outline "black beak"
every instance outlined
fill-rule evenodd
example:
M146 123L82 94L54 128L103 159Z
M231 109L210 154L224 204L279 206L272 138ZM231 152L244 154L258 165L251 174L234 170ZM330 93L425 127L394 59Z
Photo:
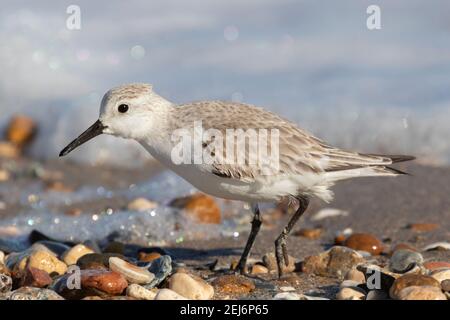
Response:
M98 120L90 127L77 138L73 141L60 152L59 156L61 157L66 155L79 146L97 136L103 133L103 132L106 127L102 124L100 120Z

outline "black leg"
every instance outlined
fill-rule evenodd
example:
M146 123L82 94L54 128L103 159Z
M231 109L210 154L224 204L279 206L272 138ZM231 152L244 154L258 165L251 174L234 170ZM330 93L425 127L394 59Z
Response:
M251 225L252 223L251 231L249 236L245 247L236 269L237 270L239 270L241 274L247 273L246 272L246 266L247 260L256 237L260 229L261 224L262 222L259 208L257 204L253 204L252 208L254 215L253 219Z
M275 242L275 253L277 262L279 277L281 277L283 273L283 263L286 267L289 263L288 256L286 245L286 240L289 234L296 223L302 215L306 210L309 204L309 198L299 198L299 207L292 217Z

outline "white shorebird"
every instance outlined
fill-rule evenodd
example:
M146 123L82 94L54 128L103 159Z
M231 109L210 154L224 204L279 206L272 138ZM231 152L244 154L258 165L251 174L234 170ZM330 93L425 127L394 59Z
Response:
M148 84L129 84L112 89L105 94L101 103L99 119L88 129L61 151L60 156L64 156L80 145L100 134L108 134L138 141L151 155L200 190L217 197L228 199L246 201L251 204L254 215L251 231L237 268L241 273L245 273L247 259L261 224L260 212L258 208L258 202L277 202L287 197L298 202L299 207L274 243L279 275L282 276L283 264L288 265L288 256L286 246L287 237L297 221L307 208L311 197L316 197L328 202L332 200L334 194L328 189L337 181L356 177L379 176L397 176L405 173L388 166L394 163L415 159L410 156L375 155L346 151L330 146L299 128L294 124L272 113L248 104L217 101L205 101L180 105L176 105L156 94ZM174 163L172 155L174 149L173 132L185 128L193 131L194 123L200 121L204 129L212 128L224 134L227 129L275 129L279 132L278 147L278 169L268 174L262 174L260 169L249 163L224 163L220 161L209 163ZM204 140L201 145L203 149L210 151L211 140Z

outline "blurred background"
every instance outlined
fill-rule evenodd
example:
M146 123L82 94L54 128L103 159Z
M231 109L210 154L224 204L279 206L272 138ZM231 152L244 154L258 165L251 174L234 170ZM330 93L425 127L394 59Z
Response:
M31 156L40 159L54 159L62 148L97 118L99 104L105 91L114 86L129 82L147 82L153 84L155 91L169 100L178 103L207 99L235 100L258 105L276 112L306 128L332 144L369 152L392 152L418 155L420 163L442 165L450 162L450 89L450 26L449 22L450 2L443 0L366 1L358 0L327 1L274 0L182 1L113 1L103 2L83 1L17 1L2 1L0 15L0 127L5 128L13 114L22 113L35 119L39 133L27 151ZM72 161L130 166L139 166L149 158L137 143L123 141L110 137L100 137L69 156ZM366 7L376 3L381 9L381 30L368 30ZM80 7L81 29L68 30L66 23L71 14L65 11L74 4Z

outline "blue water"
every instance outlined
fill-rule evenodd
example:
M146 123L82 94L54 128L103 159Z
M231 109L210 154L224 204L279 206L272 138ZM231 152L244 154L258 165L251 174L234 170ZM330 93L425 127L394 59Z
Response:
M161 95L177 103L203 99L237 100L264 106L296 122L331 143L368 152L410 153L418 156L423 163L448 164L450 160L450 76L450 2L444 0L426 1L419 0L375 1L353 0L333 1L263 0L239 1L235 0L221 1L109 1L107 6L98 2L83 0L77 1L81 11L81 30L66 29L67 8L73 1L2 1L0 15L0 127L4 125L11 114L19 112L30 114L40 122L40 132L32 150L33 156L45 158L56 157L61 148L96 119L102 94L110 87L127 82L150 82ZM130 166L138 165L149 158L138 145L108 137L101 137L71 155L73 160L95 163L111 163ZM381 29L369 31L366 26L366 9L372 3L381 7Z

